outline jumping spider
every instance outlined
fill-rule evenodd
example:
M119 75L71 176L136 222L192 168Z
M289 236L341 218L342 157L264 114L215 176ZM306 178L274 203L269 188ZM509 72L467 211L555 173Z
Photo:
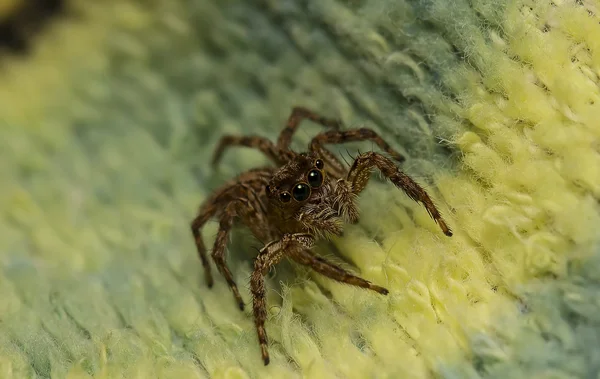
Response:
M340 121L322 117L308 109L296 107L292 112L276 143L258 136L223 136L216 150L212 162L215 166L228 146L242 146L259 149L279 167L267 167L249 170L223 186L205 201L191 225L199 256L204 268L206 282L209 288L213 286L213 278L200 230L209 219L216 217L221 221L212 252L212 258L218 269L225 278L240 309L244 310L244 304L225 259L225 250L230 231L236 218L240 219L265 246L260 251L254 262L254 268L250 281L253 304L253 312L264 365L270 362L264 325L267 316L266 309L264 275L285 256L300 264L309 266L319 273L335 280L375 291L384 295L388 295L388 290L356 276L312 253L311 249L317 240L335 235L341 235L344 222L357 223L359 215L355 199L364 189L374 168L378 170L397 187L401 189L413 200L420 201L445 234L451 236L451 232L425 190L399 169L392 160L378 153L370 152L358 155L349 171L341 163L324 145L354 141L371 140L398 162L404 162L404 157L393 149L374 131L364 128L342 131ZM300 153L292 151L289 146L292 137L302 119L308 119L331 129L312 138L308 152Z

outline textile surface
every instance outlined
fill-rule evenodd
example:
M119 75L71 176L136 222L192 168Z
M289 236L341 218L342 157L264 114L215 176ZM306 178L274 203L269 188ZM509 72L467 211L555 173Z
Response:
M396 0L225 0L109 0L101 2L67 1L66 10L36 36L29 53L0 56L0 378L543 378L598 377L600 369L600 207L600 90L600 28L596 1ZM360 198L361 222L316 250L390 291L387 297L334 282L312 272L282 265L268 275L268 301L271 365L263 367L250 308L240 313L224 280L217 274L214 289L206 288L189 225L202 201L222 183L241 171L267 163L259 152L242 148L229 150L218 168L209 166L214 147L223 134L256 134L274 139L297 104L343 120L345 127L371 127L408 158L401 167L428 190L455 233L446 238L421 206L388 183L374 178ZM231 242L228 260L246 303L252 302L247 285L258 243L242 229ZM307 121L295 136L294 147L300 151L321 128ZM375 147L369 142L345 145L336 150L346 160ZM211 246L218 226L213 221L203 233L207 246Z

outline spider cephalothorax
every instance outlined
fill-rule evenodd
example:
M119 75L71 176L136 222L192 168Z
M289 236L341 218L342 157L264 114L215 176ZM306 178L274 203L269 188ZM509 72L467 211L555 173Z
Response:
M287 220L282 223L274 223L274 227L281 233L306 232L322 238L328 234L341 235L344 219L344 215L340 209L341 204L335 193L336 187L327 174L324 161L314 153L304 153L298 155L274 174L266 188L268 201L274 221L279 220Z
M232 275L225 261L225 252L228 236L235 220L240 219L264 245L255 260L250 282L255 322L264 363L269 364L266 332L264 328L266 313L264 275L285 256L332 279L371 290L386 295L389 290L373 284L312 253L311 250L317 240L334 235L341 235L344 222L353 223L358 221L359 214L356 204L356 198L364 189L374 168L412 199L421 203L447 236L453 235L425 190L399 169L391 159L379 153L369 152L358 155L349 170L323 145L355 141L370 140L400 163L405 159L394 150L372 130L364 128L341 131L339 121L324 118L305 108L294 108L285 128L280 134L276 144L264 138L256 136L224 136L215 152L213 164L217 163L226 147L234 145L258 148L279 167L267 167L246 171L216 191L201 207L191 226L200 258L204 267L207 285L212 288L213 280L200 229L212 217L218 218L220 222L212 253L212 257L217 267L228 283L240 308L245 307ZM308 152L296 153L289 148L292 135L304 118L333 129L315 136L311 141Z

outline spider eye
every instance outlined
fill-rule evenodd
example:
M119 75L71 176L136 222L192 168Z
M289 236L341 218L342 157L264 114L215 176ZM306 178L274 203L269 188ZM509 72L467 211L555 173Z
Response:
M307 179L310 186L314 188L320 187L323 182L323 177L322 173L318 170L311 170L308 174Z
M322 170L324 166L324 163L321 159L317 159L315 163L315 166L320 170Z
M268 184L265 189L266 191L266 193L270 193L271 191L270 192L270 187Z
M307 184L303 183L300 183L295 185L292 191L292 194L295 200L300 202L305 200L308 199L311 193L311 189L310 188Z
M283 192L280 194L280 198L281 202L287 203L288 202L291 200L291 196L289 192Z
M286 203L291 200L292 200L292 197L289 192L282 192L280 196L279 194L279 201L280 199L282 203Z

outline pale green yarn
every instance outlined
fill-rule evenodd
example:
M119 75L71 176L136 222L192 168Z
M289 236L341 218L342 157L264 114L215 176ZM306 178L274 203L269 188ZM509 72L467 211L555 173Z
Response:
M542 376L552 378L594 378L600 374L600 319L598 311L598 291L600 284L600 253L589 259L571 264L568 278L534 283L521 291L526 304L522 310L524 314L516 324L499 319L494 328L494 335L478 334L472 336L473 357L470 365L462 363L456 366L442 368L440 376L446 378L507 378L522 379Z
M269 307L272 365L262 368L250 312L239 313L224 281L219 276L214 290L206 289L188 225L202 199L215 187L239 171L265 162L258 153L242 149L228 152L218 172L208 167L214 145L223 133L277 135L293 105L303 105L343 119L348 127L367 125L376 129L409 157L404 168L436 193L431 179L438 173L454 176L463 162L455 138L468 131L479 131L459 104L472 96L473 77L489 75L498 56L490 30L502 36L508 3L489 1L202 1L113 2L72 7L90 21L89 27L65 19L53 29L39 45L59 56L75 40L89 56L60 62L70 69L46 61L10 62L11 67L30 64L10 85L30 88L23 97L4 97L0 144L0 261L0 377L160 377L164 378L325 377L530 377L537 373L580 376L596 373L593 358L598 350L594 301L596 256L583 271L571 270L558 280L541 282L526 299L532 313L521 318L513 301L506 310L513 318L489 321L502 326L506 335L496 336L493 328L470 335L468 344L447 347L448 356L423 356L416 343L411 355L397 352L415 333L388 313L403 294L418 297L414 287L393 284L402 275L397 271L380 272L395 232L408 229L415 247L406 251L417 262L437 259L419 250L445 247L427 232L426 213L385 184L373 183L361 201L363 212L360 228L348 229L361 237L336 242L337 249L372 278L387 279L401 292L389 302L371 294L333 285L305 274L292 275L284 264L270 280ZM230 265L248 303L247 282L251 262L240 258L253 254L257 242L245 237L232 241ZM589 298L590 307L576 317L566 310L574 296ZM300 149L320 127L308 124L299 132L293 146ZM484 273L470 272L478 279L486 291L501 281ZM62 86L37 85L45 76L64 75ZM342 153L368 149L369 144L340 147ZM395 216L395 223L382 222L382 209ZM212 224L205 233L208 247L216 229ZM6 116L11 109L24 110L22 115ZM354 244L365 249L361 256L352 250ZM546 333L555 331L561 336L548 338ZM478 267L465 260L462 267ZM531 318L543 327L531 327Z

